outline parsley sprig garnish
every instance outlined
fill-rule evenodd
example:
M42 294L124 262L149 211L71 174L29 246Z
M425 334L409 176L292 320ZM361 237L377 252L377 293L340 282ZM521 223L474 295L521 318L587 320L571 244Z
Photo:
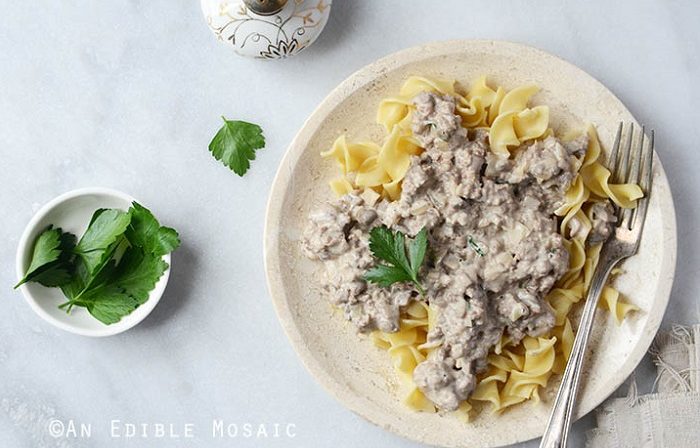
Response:
M426 255L428 243L427 231L424 227L407 246L405 234L399 231L392 231L384 226L371 229L369 244L370 250L375 257L382 261L365 273L364 278L369 282L375 283L383 287L387 287L398 282L411 282L421 295L425 295L425 290L419 279L419 272Z

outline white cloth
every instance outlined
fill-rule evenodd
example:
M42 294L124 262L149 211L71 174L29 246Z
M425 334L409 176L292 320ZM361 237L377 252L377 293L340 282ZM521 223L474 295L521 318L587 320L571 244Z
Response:
M632 382L630 394L627 398L613 398L602 405L596 416L598 428L589 431L586 446L590 448L692 448L700 447L700 367L700 323L690 327L675 326L669 333L658 336L650 352L657 367L657 377L654 388L657 392L641 396L637 396L636 383Z

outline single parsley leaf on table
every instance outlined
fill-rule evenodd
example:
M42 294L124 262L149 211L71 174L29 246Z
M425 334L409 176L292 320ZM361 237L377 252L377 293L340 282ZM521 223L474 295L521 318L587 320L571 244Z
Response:
M233 120L228 120L222 116L224 124L214 137L209 145L209 150L216 159L220 161L240 176L244 175L250 167L250 161L255 159L257 150L265 147L265 139L260 126L243 121Z
M48 287L60 286L69 282L71 277L72 265L72 251L75 245L76 239L75 235L65 232L60 228L49 227L40 234L34 245L31 261L24 277L15 285L15 289L27 282L37 282Z
M425 258L428 244L427 231L424 227L408 245L408 255L404 234L399 231L392 231L384 226L373 228L370 232L369 248L372 254L382 262L365 273L364 278L369 282L375 283L383 287L387 287L398 282L412 282L421 295L425 295L425 290L418 278L419 272Z

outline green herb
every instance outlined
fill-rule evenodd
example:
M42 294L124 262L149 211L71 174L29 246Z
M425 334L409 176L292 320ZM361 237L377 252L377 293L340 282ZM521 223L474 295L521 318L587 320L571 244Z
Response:
M407 251L405 240L405 235L399 231L393 232L384 226L373 228L370 232L369 248L375 257L384 262L379 264L368 271L364 276L365 280L386 287L398 282L412 282L421 295L425 295L425 291L418 278L419 270L424 261L427 249L427 231L424 227L409 244Z
M92 282L74 297L59 307L69 309L73 306L84 306L96 318L106 324L116 323L123 317L131 313L140 305L146 302L150 293L154 288L156 283L168 267L167 263L162 260L162 256L157 256L152 253L146 253L140 248L134 246L127 248L117 265L112 259L106 267L107 274L102 276L100 281Z
M119 245L131 218L130 214L121 210L111 209L100 209L95 212L87 229L75 248L75 253L80 256L85 263L88 274L93 274L100 270L111 257L116 249Z
M171 252L179 246L180 242L177 232L173 229L161 226L149 210L134 201L128 212L114 209L100 209L95 212L87 229L77 245L66 246L61 249L71 257L70 273L59 282L46 286L59 286L68 300L58 307L69 312L75 306L85 307L94 317L107 325L117 322L143 304L169 265L162 260L163 255ZM42 236L35 245L49 248L41 251L38 256L36 250L25 281L36 281L31 277L32 267L38 263L54 263L64 255L55 255L56 235Z
M471 248L482 258L485 254L484 250L480 247L480 245L471 237L473 236L469 236L468 239L468 243Z
M71 251L75 245L76 237L69 233L65 233L59 228L54 228L50 226L40 234L35 243L30 265L24 277L16 284L15 289L26 282L37 282L45 286L50 287L59 286L68 282L70 279L72 267L71 262L72 255Z
M265 140L260 126L248 122L229 120L222 116L224 124L214 137L209 145L209 149L213 156L240 176L244 175L250 167L250 161L255 159L255 151L265 146Z
M126 236L132 245L142 247L146 252L150 252L157 256L161 256L171 252L177 248L180 244L178 234L174 229L161 226L153 215L149 210L137 203L133 203L131 211L131 220L129 226L126 231Z

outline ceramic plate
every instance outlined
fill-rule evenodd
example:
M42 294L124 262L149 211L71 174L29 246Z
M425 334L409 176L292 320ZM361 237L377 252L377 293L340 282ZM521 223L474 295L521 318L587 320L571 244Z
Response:
M558 134L591 122L596 125L603 145L610 148L619 121L636 122L631 113L606 87L574 65L537 49L513 43L486 41L451 41L431 44L395 53L358 71L333 90L306 122L292 143L283 159L272 188L267 211L265 234L265 261L270 292L280 320L292 344L309 371L335 397L350 409L375 424L415 441L450 447L494 447L532 439L542 435L558 384L558 376L553 377L539 404L524 403L498 415L483 411L470 423L449 415L417 413L405 408L397 392L398 381L387 353L373 346L367 338L359 338L352 326L344 322L340 313L334 311L320 290L319 279L323 272L321 263L309 261L300 252L299 239L310 211L333 197L327 182L338 173L334 162L318 156L341 134L346 133L353 140L371 139L380 142L386 133L375 121L376 108L381 98L397 93L403 81L411 75L457 79L465 84L486 73L491 83L509 88L533 82L543 89L534 98L533 103L550 105L552 126ZM598 312L585 369L578 410L579 417L589 412L613 392L630 374L646 352L660 324L669 297L674 273L676 250L675 214L669 185L659 159L655 157L654 186L644 233L639 254L623 264L624 272L615 285L641 309L617 327L609 313Z

